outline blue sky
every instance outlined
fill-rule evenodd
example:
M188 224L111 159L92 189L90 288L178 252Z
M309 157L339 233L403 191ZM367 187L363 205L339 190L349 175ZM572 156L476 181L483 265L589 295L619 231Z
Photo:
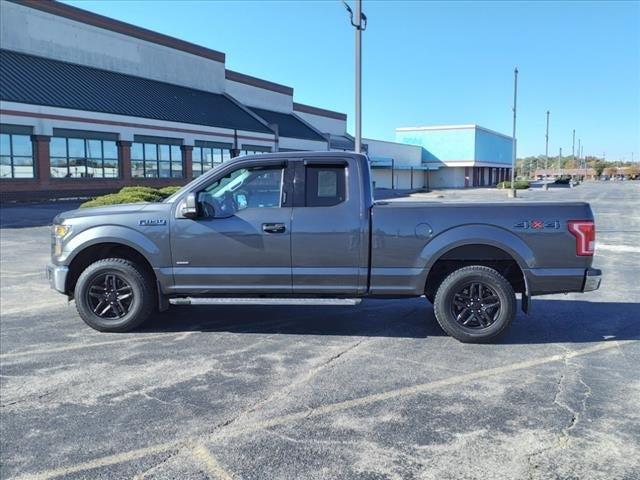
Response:
M518 156L544 153L545 110L551 110L550 154L571 152L572 128L582 140L585 154L603 155L612 160L640 159L640 1L473 2L363 1L369 24L363 38L363 136L393 141L395 126L475 123L510 135L514 65L519 67L518 130ZM348 113L350 129L353 133L353 31L340 1L105 1L81 0L70 4L225 52L228 68L294 87L296 101Z

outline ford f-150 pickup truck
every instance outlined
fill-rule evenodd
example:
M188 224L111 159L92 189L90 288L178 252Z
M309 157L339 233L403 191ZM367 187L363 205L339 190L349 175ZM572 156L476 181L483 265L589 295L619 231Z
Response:
M52 262L46 269L53 288L75 300L80 317L90 326L101 331L128 331L140 325L152 312L183 304L356 304L366 297L424 297L433 303L436 320L447 333L463 342L486 342L505 332L517 312L516 292L521 294L522 309L527 313L532 296L564 292L585 292L599 288L601 271L591 268L595 239L594 217L588 203L462 203L395 201L374 201L368 159L363 155L345 152L299 152L243 156L225 163L197 178L163 202L80 209L59 214L52 225Z

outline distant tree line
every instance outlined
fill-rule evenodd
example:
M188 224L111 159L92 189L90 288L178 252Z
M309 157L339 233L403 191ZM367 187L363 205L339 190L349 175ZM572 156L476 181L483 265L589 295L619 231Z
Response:
M595 172L596 176L606 175L611 176L618 174L624 174L631 177L636 177L640 176L640 165L636 162L623 162L607 161L600 157L592 156L588 156L579 159L570 155L566 156L550 156L547 161L543 155L518 158L516 162L516 170L519 176L525 177L529 177L533 176L536 170L545 169L551 170L564 169L571 169L592 168Z

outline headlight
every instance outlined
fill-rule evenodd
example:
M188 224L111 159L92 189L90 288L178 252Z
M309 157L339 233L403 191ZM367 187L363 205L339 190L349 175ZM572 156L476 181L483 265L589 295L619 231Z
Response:
M53 233L54 237L58 238L62 238L66 236L70 231L72 226L68 225L53 225L52 228Z
M63 248L62 241L65 236L69 234L71 230L71 226L69 225L60 224L60 225L52 225L53 247L53 253L55 257L59 257L62 253Z

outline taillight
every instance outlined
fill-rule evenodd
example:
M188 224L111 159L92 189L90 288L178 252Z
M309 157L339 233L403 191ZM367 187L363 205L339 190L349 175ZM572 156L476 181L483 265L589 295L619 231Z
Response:
M576 254L579 256L591 256L594 254L595 246L595 240L596 230L594 221L590 220L573 220L568 222L568 230L576 239Z

